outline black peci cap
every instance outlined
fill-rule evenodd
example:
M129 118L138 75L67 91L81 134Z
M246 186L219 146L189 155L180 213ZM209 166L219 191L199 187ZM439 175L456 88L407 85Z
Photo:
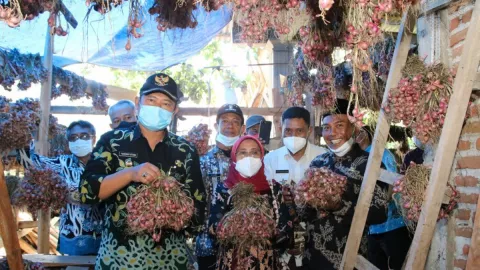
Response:
M174 101L179 102L183 96L183 93L179 90L175 81L169 76L163 73L160 73L149 76L139 92L140 96L144 95L148 95L157 92L162 93L166 95Z
M219 109L217 113L217 124L219 119L223 114L229 113L233 113L236 114L241 117L242 123L243 126L244 122L244 118L243 113L241 109L238 105L234 104L226 104L219 108Z

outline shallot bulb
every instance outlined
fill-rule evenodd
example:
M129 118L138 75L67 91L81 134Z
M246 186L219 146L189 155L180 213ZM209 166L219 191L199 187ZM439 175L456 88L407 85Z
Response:
M334 2L333 0L319 0L319 7L321 10L325 10L327 11L333 6Z

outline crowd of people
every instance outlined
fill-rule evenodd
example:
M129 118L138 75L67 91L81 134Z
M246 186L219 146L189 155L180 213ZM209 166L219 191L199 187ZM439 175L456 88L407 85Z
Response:
M65 132L71 154L50 158L35 154L34 148L17 151L24 167L48 165L57 171L67 183L70 191L69 202L60 214L59 253L71 255L96 255L96 269L188 269L190 264L201 270L231 269L338 269L341 262L367 162L372 140L372 129L358 128L348 118L352 113L347 100L338 99L335 111L322 114L321 127L325 148L308 142L312 130L310 112L302 107L290 107L283 112L281 120L282 128L281 138L283 146L277 149L267 149L265 142L259 139L259 126L266 119L258 114L245 119L240 107L234 104L226 104L217 111L215 145L204 155L200 157L193 144L167 130L177 111L183 95L172 78L165 74L159 73L149 77L140 90L135 102L123 100L110 107L108 112L112 130L97 138L93 124L85 121L73 121ZM159 242L147 234L128 234L126 204L139 188L156 180L162 175L173 176L181 185L184 192L193 199L195 211L189 224L181 231L164 231ZM231 191L240 182L253 185L255 193L263 196L272 208L276 207L278 216L275 235L267 248L244 250L232 245L219 245L215 231L221 219L232 209ZM401 269L412 238L393 201L387 184L377 181L367 220L367 224L359 252L380 269ZM312 207L296 205L293 187L303 179L308 169L324 167L347 178L347 183L340 204L330 205L321 211ZM414 158L407 154L407 164L399 167L389 150L385 149L381 167L394 172L403 171ZM250 259L243 266L236 263L235 258L240 252L247 253ZM187 238L193 238L195 247L193 255L187 246Z

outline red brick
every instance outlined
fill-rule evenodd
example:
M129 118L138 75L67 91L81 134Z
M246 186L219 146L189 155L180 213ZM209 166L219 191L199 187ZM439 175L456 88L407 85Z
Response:
M452 47L464 40L466 36L468 29L469 28L466 28L454 34L450 37L450 47Z
M462 134L469 134L476 133L480 133L480 122L470 122L465 125L462 131Z
M469 150L471 147L471 143L468 141L466 141L460 140L458 144L457 149L461 151Z
M470 187L475 187L477 186L479 181L477 178L470 176L459 176L455 177L455 182L457 186Z
M476 145L477 150L480 150L480 137L478 140L477 138Z
M468 194L460 193L460 197L459 202L462 203L476 204L478 200L478 194ZM460 210L462 210L461 208ZM470 211L469 209L468 211Z
M473 229L469 227L457 227L457 229L455 231L455 235L458 236L462 237L471 238L473 233Z
M471 210L463 209L458 209L457 211L456 218L460 220L470 220L471 214Z
M457 28L459 26L460 22L460 18L456 17L450 21L450 32Z
M457 168L462 169L480 169L480 156L471 156L467 157L463 157L458 160L457 164Z
M468 255L470 246L466 244L465 244L462 250L463 254L464 255Z
M469 22L471 19L473 10L471 10L467 12L462 16L462 22L465 23Z
M455 267L463 269L467 269L466 268L467 261L462 259L455 259L454 264Z

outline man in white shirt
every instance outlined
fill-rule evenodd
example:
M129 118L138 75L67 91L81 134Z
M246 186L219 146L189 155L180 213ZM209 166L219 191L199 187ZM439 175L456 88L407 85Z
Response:
M308 142L308 138L313 129L310 125L310 115L309 111L301 107L290 107L282 114L282 140L284 146L276 150L269 152L264 158L265 173L267 180L275 180L280 183L295 184L299 182L304 176L305 171L309 168L311 161L320 155L327 152L325 148L317 146ZM304 246L305 223L295 224L295 249L289 250L281 256L282 269L300 269L302 265L302 257Z
M309 168L310 164L313 159L327 151L325 148L317 146L308 142L308 138L313 129L310 125L310 113L305 109L301 107L290 107L282 114L282 140L284 146L269 153L264 158L266 180L275 180L279 182L287 181L287 183L298 183L304 176L305 171Z

